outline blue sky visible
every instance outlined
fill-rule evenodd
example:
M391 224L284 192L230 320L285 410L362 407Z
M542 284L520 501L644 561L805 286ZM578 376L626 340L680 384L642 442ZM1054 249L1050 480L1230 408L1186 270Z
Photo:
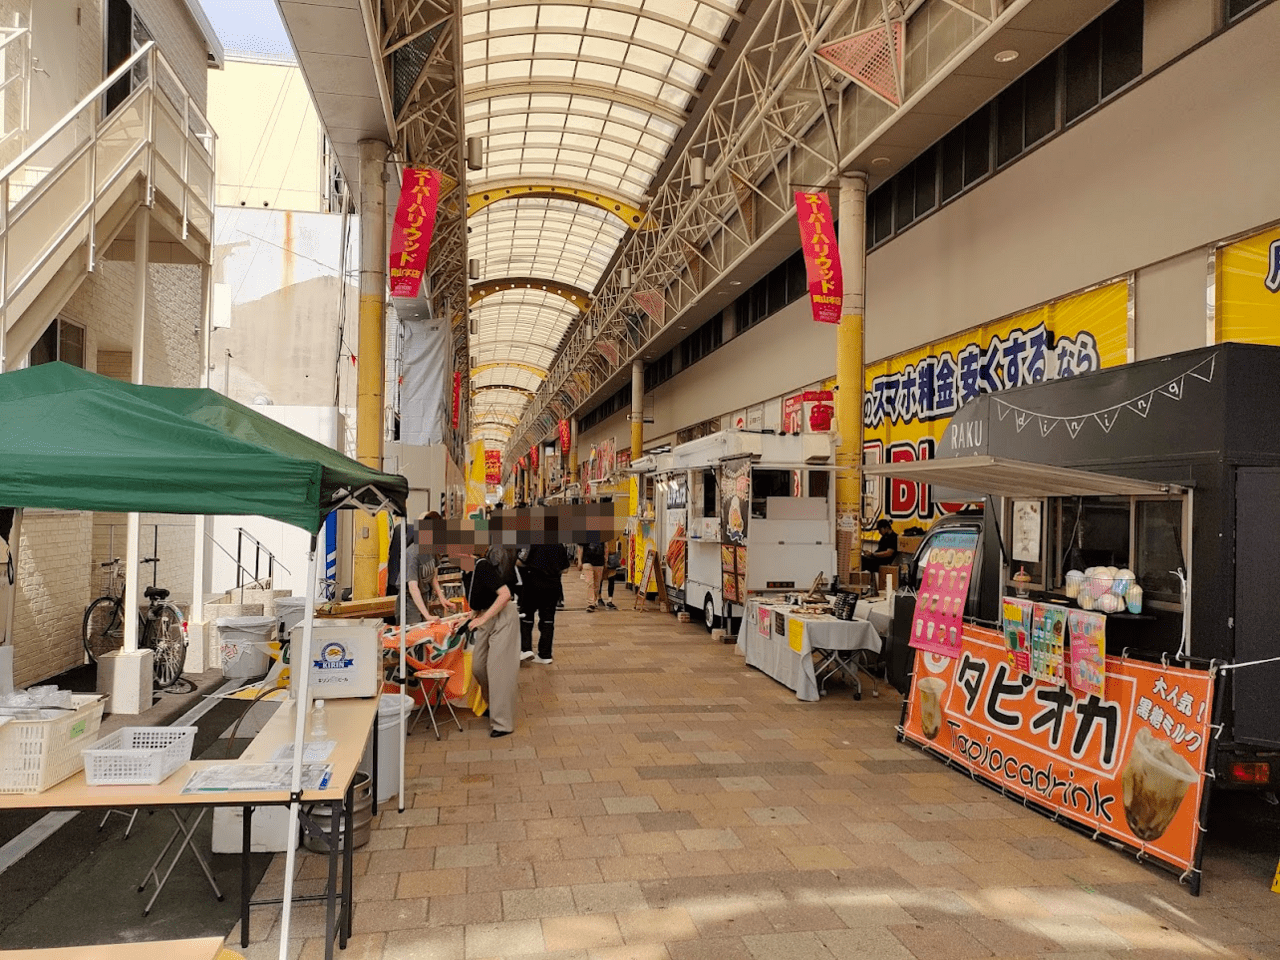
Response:
M274 0L199 0L226 50L263 54L293 56L293 51Z

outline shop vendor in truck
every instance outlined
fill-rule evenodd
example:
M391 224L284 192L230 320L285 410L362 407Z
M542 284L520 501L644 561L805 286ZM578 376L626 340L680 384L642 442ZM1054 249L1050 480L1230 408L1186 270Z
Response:
M898 552L898 535L893 529L890 521L882 517L875 525L880 538L874 550L864 552L862 559L862 570L876 574L880 571L881 567L891 566Z

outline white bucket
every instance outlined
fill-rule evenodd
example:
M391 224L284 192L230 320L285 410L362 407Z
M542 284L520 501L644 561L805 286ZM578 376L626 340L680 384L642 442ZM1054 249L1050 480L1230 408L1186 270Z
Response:
M273 617L254 617L227 617L216 619L214 623L218 630L218 641L222 654L223 675L232 679L247 679L261 676L267 673L270 661L266 646L270 641L277 622Z
M383 803L399 793L400 759L400 716L397 707L404 711L407 719L416 705L410 696L394 693L384 693L379 701L377 721L378 725L378 772L376 792L378 802ZM360 769L372 775L372 742L360 764Z

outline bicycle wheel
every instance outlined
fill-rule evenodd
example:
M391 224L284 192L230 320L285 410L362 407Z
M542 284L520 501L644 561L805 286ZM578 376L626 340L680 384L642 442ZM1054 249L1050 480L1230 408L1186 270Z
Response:
M182 628L183 615L179 609L169 604L160 604L147 616L143 644L153 650L154 688L162 690L172 686L182 676L187 649L187 640Z
M97 599L89 606L84 617L82 628L82 643L91 663L97 663L102 655L120 649L123 643L124 623L121 613L121 601L109 595Z

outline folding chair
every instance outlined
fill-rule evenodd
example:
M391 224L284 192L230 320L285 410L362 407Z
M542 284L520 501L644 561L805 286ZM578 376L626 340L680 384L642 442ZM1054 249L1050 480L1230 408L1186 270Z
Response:
M433 703L433 698L437 697L447 708L449 713L461 732L463 727L446 694L446 686L455 674L455 670L442 668L429 668L415 671L412 675L422 683L424 699L410 727L409 733L412 734L423 713L427 712L437 739L441 740L441 733L437 723L436 714L439 703Z

